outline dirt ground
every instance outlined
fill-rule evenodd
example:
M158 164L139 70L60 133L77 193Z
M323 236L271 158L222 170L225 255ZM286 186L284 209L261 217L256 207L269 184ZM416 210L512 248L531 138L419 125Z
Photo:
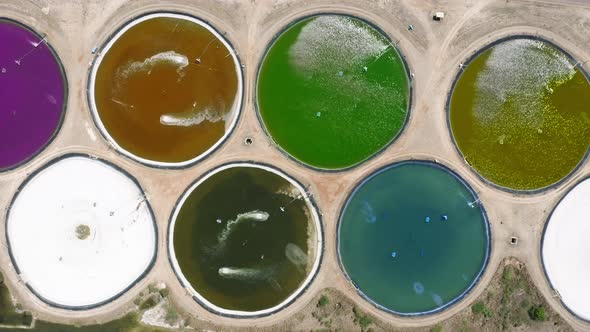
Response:
M0 4L0 16L16 19L47 35L47 40L57 51L65 67L69 85L69 95L64 125L55 140L34 160L12 171L0 173L0 210L6 211L16 189L29 174L57 156L71 152L88 153L111 161L135 176L147 193L158 223L159 239L157 261L148 275L117 300L92 310L71 311L54 308L41 301L28 290L11 265L5 239L5 227L0 227L0 267L11 292L35 317L52 322L86 324L105 322L123 316L134 307L133 301L141 291L153 282L166 282L179 308L197 317L199 321L255 329L286 324L305 311L308 305L329 288L352 301L359 311L390 327L428 329L465 311L489 289L496 269L506 257L515 257L527 266L529 277L551 309L562 317L576 331L590 330L590 323L579 320L567 311L556 298L543 272L540 254L540 242L544 223L555 204L568 189L590 173L590 166L587 161L558 186L538 194L515 194L499 190L483 182L464 162L452 143L446 120L445 105L449 90L460 63L479 48L496 39L513 34L536 34L554 42L583 62L590 59L590 2L583 0L264 0L147 0L135 1L113 0L2 0ZM368 162L345 172L329 173L314 171L288 159L280 153L265 134L256 116L255 91L257 68L271 39L293 20L315 13L349 13L373 22L395 40L413 75L413 102L407 126L395 142ZM89 63L93 60L92 48L103 44L120 25L139 14L158 10L181 11L204 19L224 34L234 47L244 66L244 101L238 125L227 141L213 154L196 165L183 170L164 170L143 166L117 153L103 138L93 123L86 97ZM255 319L240 319L221 317L208 311L195 302L177 280L169 264L167 254L167 225L176 200L195 178L220 164L243 160L253 160L275 165L309 187L322 215L325 248L320 270L308 289L293 303L273 315ZM386 164L407 159L435 160L454 170L474 188L487 212L492 236L492 249L488 268L477 285L462 301L437 314L414 318L403 318L380 311L361 298L340 270L336 249L337 218L347 194L362 178ZM447 14L442 22L431 21L432 14L440 9ZM519 237L518 245L509 244L510 235ZM247 146L242 143L247 136L253 139L253 144ZM311 319L304 314L302 324L312 324ZM6 213L0 213L0 223L4 224ZM413 31L406 29L411 23Z
M568 323L549 307L547 302L536 288L524 264L514 258L507 258L498 265L490 268L495 270L495 274L484 292L473 303L483 303L490 313L473 313L473 305L465 308L454 316L435 325L418 328L401 328L384 320L379 319L358 309L354 301L335 288L326 288L319 293L300 311L282 323L264 328L235 328L218 326L191 321L196 330L209 331L312 331L393 331L404 332L457 331L531 331L548 332L553 331L568 332L573 330ZM528 316L528 311L532 305L540 305L547 309L545 321L534 321ZM361 318L367 316L365 328L361 323Z

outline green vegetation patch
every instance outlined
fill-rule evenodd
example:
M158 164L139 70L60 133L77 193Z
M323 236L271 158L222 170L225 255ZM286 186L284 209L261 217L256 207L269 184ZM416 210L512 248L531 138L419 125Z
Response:
M354 307L352 310L354 315L354 323L358 324L361 328L362 331L367 331L369 327L373 324L373 319L368 315L362 312L358 307Z
M10 293L7 287L4 282L4 278L2 274L0 274L0 324L7 326L30 326L32 322L32 317L30 313L26 311L19 310L19 308L13 304Z
M113 332L166 332L171 330L145 326L139 322L139 315L136 313L131 313L119 319L103 324L79 326L56 324L43 321L36 321L33 331L54 332L102 332L106 331Z
M330 302L329 298L325 295L322 295L318 301L317 307L324 307L330 303Z
M531 319L537 321L543 321L547 320L547 317L545 309L542 305L535 305L530 308L528 312Z

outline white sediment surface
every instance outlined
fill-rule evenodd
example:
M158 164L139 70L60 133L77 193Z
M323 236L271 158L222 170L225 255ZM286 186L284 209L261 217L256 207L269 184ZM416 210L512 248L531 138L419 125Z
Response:
M244 162L230 163L219 167L208 173L192 185L183 195L174 210L169 228L168 239L168 247L170 259L174 270L184 287L203 304L208 308L222 315L229 315L243 317L252 317L266 315L273 313L287 306L302 293L315 276L318 271L321 259L323 244L323 235L318 212L303 187L294 179L278 170L268 166ZM307 206L310 211L314 229L313 234L315 238L311 240L315 242L314 251L313 264L306 278L296 290L288 297L277 305L266 309L255 311L248 311L232 310L219 307L209 301L199 293L196 290L184 276L177 260L174 248L174 235L175 223L179 213L185 201L198 186L217 173L230 168L239 167L245 168L247 167L258 168L279 175L290 183L305 201ZM235 276L236 269L229 267L224 267L219 270L220 275L224 275L231 278ZM266 220L267 216L261 215L266 212L255 211L249 213L259 212L259 220ZM264 271L251 271L241 271L251 273L264 273ZM305 253L296 253L291 256L301 256Z
M156 229L151 211L140 187L124 173L101 161L82 156L70 156L51 164L30 178L17 195L10 209L7 220L7 234L13 259L22 279L45 301L55 305L73 308L86 308L102 304L119 295L135 282L150 266L156 250ZM84 235L77 232L79 227L87 231Z
M543 239L542 253L543 263L549 280L553 287L559 294L563 303L577 315L586 320L590 320L590 221L588 217L590 213L590 178L575 186L558 204L552 214L547 224Z

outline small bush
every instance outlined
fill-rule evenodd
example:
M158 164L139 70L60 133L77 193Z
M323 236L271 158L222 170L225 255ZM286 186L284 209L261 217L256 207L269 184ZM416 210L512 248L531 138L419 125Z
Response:
M543 321L547 320L545 308L541 305L535 305L530 308L528 312L531 319L537 321Z
M478 303L473 304L471 308L473 313L475 314L479 314L483 313L486 308L484 303L482 301L476 302Z
M169 290L168 288L164 288L160 290L159 291L159 292L162 297L162 298L166 298L169 294Z
M154 296L150 296L140 305L140 309L142 310L146 310L152 308L157 305L158 301L158 299Z
M359 325L360 325L362 329L365 329L374 322L372 320L369 316L365 315L361 317L360 317L359 321Z
M503 281L508 282L512 281L514 278L514 267L510 266L506 266L503 272L502 277Z
M150 284L148 287L149 294L150 293L154 293L158 291L158 289L155 284Z
M22 325L29 326L32 324L33 318L32 314L30 312L26 311L25 311L22 316Z
M485 304L481 301L479 301L473 305L472 306L471 308L473 313L476 314L482 314L485 316L484 317L488 318L493 316L493 313L491 309L485 306Z
M168 306L165 318L165 320L168 324L173 325L177 322L178 318L178 314L175 308L171 306Z
M435 325L435 326L431 328L430 332L442 332L443 330L443 329L442 325L439 324Z
M318 301L317 306L319 307L323 307L329 304L330 302L329 298L325 295L322 295Z
M360 325L362 331L363 331L367 330L368 326L372 324L373 322L371 317L361 312L357 307L353 307L354 318L354 322L359 324L359 327Z
M466 318L462 320L461 327L460 326L459 332L471 332L469 328L469 323L467 319Z

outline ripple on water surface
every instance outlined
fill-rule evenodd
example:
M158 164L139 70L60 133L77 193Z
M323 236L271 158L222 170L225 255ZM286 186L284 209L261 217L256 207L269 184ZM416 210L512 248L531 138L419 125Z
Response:
M569 174L584 157L590 143L590 85L584 75L564 53L544 41L520 38L507 40L485 50L471 61L456 83L450 106L450 118L453 135L461 152L478 173L494 184L516 190L535 190L554 184Z
M387 38L367 23L351 17L332 15L321 15L305 19L296 23L283 32L270 47L260 70L258 86L258 101L260 114L267 130L282 149L299 161L318 168L339 169L355 165L370 157L389 143L401 131L407 115L409 105L409 86L406 70L400 56Z
M308 276L316 259L316 232L309 206L300 196L301 192L294 185L278 174L261 168L242 166L224 169L207 178L189 193L179 207L175 217L173 239L174 254L182 274L198 294L218 308L245 312L253 312L271 308L283 302L297 290Z
M472 192L455 175L440 167L420 162L403 162L389 167L371 176L362 183L349 198L341 216L339 230L339 249L341 261L348 276L365 296L387 310L403 314L412 314L435 311L454 301L471 288L486 264L488 251L488 240L487 223L482 210Z

